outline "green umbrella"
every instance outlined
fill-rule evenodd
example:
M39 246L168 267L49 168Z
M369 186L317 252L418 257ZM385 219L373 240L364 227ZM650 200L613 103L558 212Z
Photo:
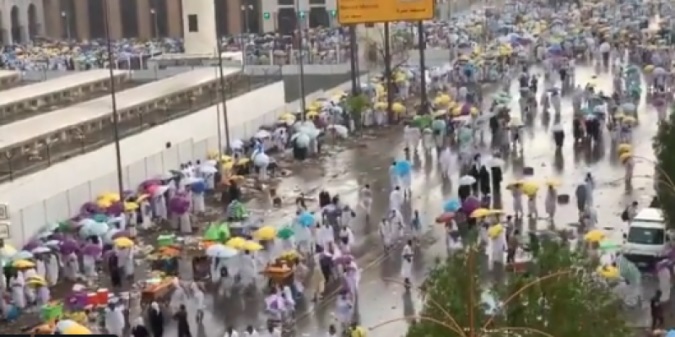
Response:
M207 228L203 238L209 241L219 241L221 233L219 226L212 224Z
M619 249L620 248L620 244L609 240L602 240L604 241L600 242L599 247L602 251L615 251Z
M231 237L231 235L228 222L224 222L219 225L218 225L220 232L220 238L222 242L224 242Z
M286 227L284 228L283 228L277 232L277 237L284 240L288 239L294 235L294 231L290 227Z

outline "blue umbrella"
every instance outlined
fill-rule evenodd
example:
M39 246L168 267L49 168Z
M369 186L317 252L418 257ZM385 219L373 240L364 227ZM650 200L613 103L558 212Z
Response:
M675 330L669 330L666 334L666 336L664 337L675 337Z
M310 227L315 224L315 219L313 215L311 213L307 212L303 212L297 217L297 221L301 226L306 227Z
M80 228L80 234L82 237L95 236L102 236L108 232L110 228L107 223L99 222L90 222Z
M395 169L397 174L402 177L410 174L412 170L412 166L410 162L406 160L401 160L396 162Z
M443 208L444 212L456 212L461 208L461 204L459 200L455 198L449 200L444 203Z

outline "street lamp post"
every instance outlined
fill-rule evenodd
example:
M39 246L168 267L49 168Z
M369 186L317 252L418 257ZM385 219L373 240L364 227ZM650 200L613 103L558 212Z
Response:
M154 29L153 36L155 38L159 38L160 33L159 32L158 20L157 15L155 8L151 8L150 11L151 16L153 20L153 31Z
M298 38L299 54L298 58L299 72L299 84L301 108L302 119L305 120L306 118L306 100L305 96L304 67L304 57L303 34L303 28L304 30L303 22L304 18L302 14L300 9L299 0L294 0L294 3L296 15L296 19L298 31Z
M121 159L120 134L119 127L119 117L117 109L116 95L115 78L113 68L113 62L114 56L112 50L112 46L110 32L110 27L108 7L107 1L103 5L104 11L104 27L105 31L107 55L109 64L108 63L110 82L110 89L112 109L113 128L113 132L115 147L117 174L118 192L121 199L124 191L123 180L123 175Z
M65 24L66 32L66 36L69 41L71 38L71 31L70 18L67 12L65 11L61 11L61 16Z
M249 13L250 13L254 10L254 6L251 4L247 5L241 5L241 7L240 7L244 17L245 32L246 34L250 34L250 30Z

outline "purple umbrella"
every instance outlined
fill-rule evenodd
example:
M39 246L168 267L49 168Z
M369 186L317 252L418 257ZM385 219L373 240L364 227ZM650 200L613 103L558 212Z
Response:
M173 198L172 198L169 203L169 207L171 212L176 214L181 215L185 214L189 209L190 205L190 201L186 198L182 196L177 196Z
M124 209L124 204L121 202L120 201L113 203L111 206L106 209L106 213L109 215L118 216L123 213Z
M33 239L24 246L22 250L27 251L31 251L34 249L43 245L42 241L35 239Z
M80 212L82 214L86 216L86 215L93 214L102 213L101 209L96 203L92 202L87 202L81 207Z
M146 191L150 186L157 185L162 185L162 181L159 179L151 179L147 180L142 183L141 182L140 188L144 191Z
M477 198L473 197L469 197L463 202L462 206L462 210L465 214L470 215L473 211L481 207L480 201Z
M87 244L81 249L82 254L90 256L96 256L102 253L102 249L99 245L89 243L91 244Z
M54 233L48 237L50 238L48 239L53 240L62 241L66 239L66 236L62 233Z
M78 242L72 239L64 239L66 240L62 241L59 247L60 251L63 255L68 255L75 252L79 251L79 246Z
M467 103L465 103L461 108L460 112L462 115L466 115L470 114L470 113L472 106L471 104Z
M342 255L334 259L334 262L337 263L344 264L348 264L352 262L353 258L351 255Z

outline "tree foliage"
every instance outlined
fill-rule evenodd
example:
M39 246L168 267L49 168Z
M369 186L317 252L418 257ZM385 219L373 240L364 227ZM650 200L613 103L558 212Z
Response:
M671 113L668 120L661 122L658 131L653 140L653 148L658 166L654 173L655 186L660 206L661 206L666 222L670 228L675 228L675 208L665 207L663 206L675 204L675 185L672 183L675 182L675 114Z
M459 336L464 337L489 336L537 336L572 337L585 336L628 337L632 334L626 323L619 304L606 283L598 280L587 260L579 253L572 253L566 244L547 241L542 243L538 259L529 264L526 272L507 274L504 281L496 285L489 285L494 282L481 275L479 265L483 255L476 249L450 256L432 270L424 284L425 303L418 322L410 327L407 337L440 337ZM487 304L481 302L481 293L493 296L498 304L496 309L489 313ZM449 313L465 334L460 334L432 320L436 320L451 325Z
M352 95L347 98L346 105L348 113L349 113L354 121L357 128L361 127L363 112L367 109L370 104L370 100L368 98L365 94L358 94L356 95Z

